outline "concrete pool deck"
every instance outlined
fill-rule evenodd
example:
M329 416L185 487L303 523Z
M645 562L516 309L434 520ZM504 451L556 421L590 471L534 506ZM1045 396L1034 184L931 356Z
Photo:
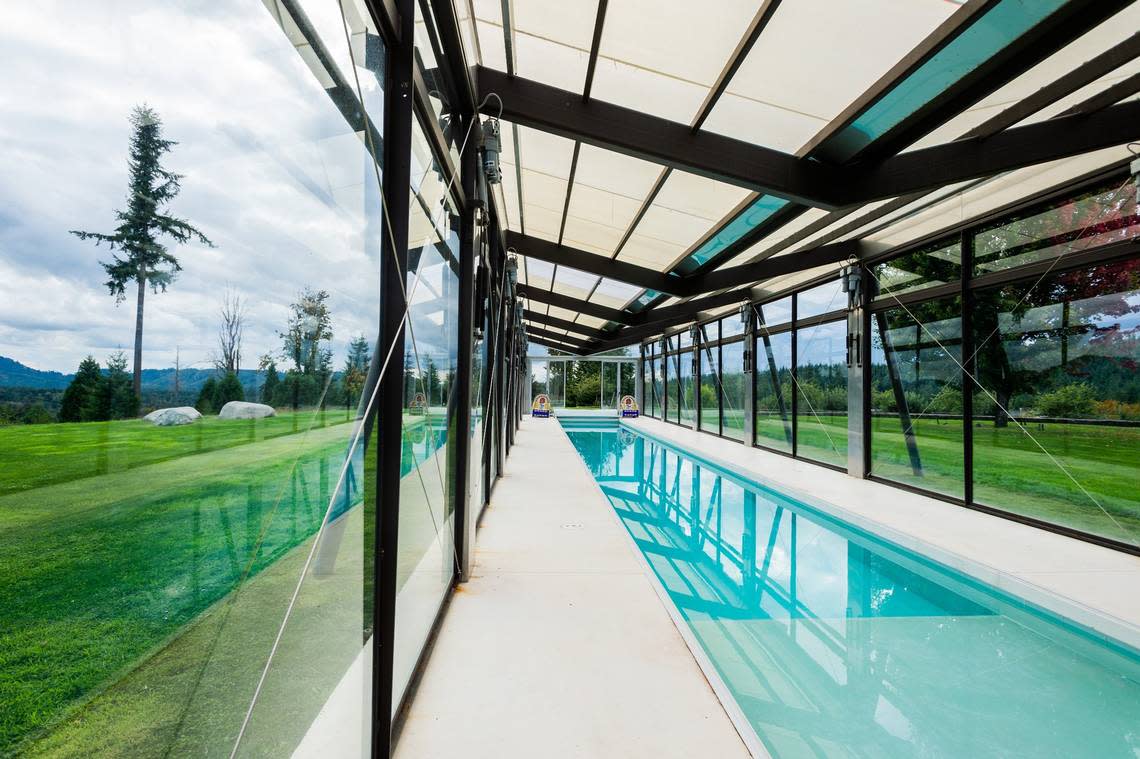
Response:
M397 759L468 757L695 757L748 757L748 752L654 588L628 536L555 419L525 419L479 530L472 579L456 591L407 714L395 751Z

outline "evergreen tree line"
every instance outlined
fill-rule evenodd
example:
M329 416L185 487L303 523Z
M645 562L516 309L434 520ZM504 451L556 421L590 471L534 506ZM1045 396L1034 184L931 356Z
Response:
M127 359L121 351L108 358L105 372L93 356L88 356L80 363L77 374L63 394L58 417L60 422L83 422L133 418L139 415L139 399L132 386L132 377L127 371Z

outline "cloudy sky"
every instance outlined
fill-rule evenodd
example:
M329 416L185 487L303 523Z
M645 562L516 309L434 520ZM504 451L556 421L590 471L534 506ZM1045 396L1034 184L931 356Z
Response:
M171 211L194 224L216 243L215 249L193 244L172 248L185 269L168 292L148 296L144 337L144 367L170 367L179 348L183 366L207 366L215 344L222 295L229 284L247 300L249 314L242 366L253 367L259 354L278 350L289 305L304 286L329 290L337 364L352 336L377 334L380 223L375 175L358 136L351 131L297 48L274 18L274 0L124 0L96 3L48 2L10 4L0 31L7 69L0 83L0 253L0 353L36 368L71 372L89 352L101 361L120 347L128 352L133 344L134 293L119 307L107 291L99 261L110 259L107 249L68 235L70 228L112 233L115 210L125 205L130 110L146 102L163 117L166 137L180 142L166 158L166 168L185 175ZM354 79L336 0L302 0L305 9L350 83ZM371 113L379 120L382 102L375 78L358 69ZM426 273L424 286L438 289L440 277ZM444 320L437 316L423 322L423 332Z

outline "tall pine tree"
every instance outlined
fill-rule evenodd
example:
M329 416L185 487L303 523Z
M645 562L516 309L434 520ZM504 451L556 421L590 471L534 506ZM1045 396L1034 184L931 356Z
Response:
M134 108L130 119L133 129L129 153L129 188L126 210L115 211L119 224L112 234L70 230L81 239L93 239L98 244L105 242L113 252L111 262L100 262L109 277L105 283L118 304L126 299L126 288L133 283L137 289L136 317L133 359L133 391L137 399L141 392L141 366L145 292L148 284L153 292L165 291L181 268L179 261L158 239L165 235L180 244L195 240L212 247L211 241L187 221L168 214L167 206L180 191L180 176L161 167L161 157L178 143L162 138L162 123L156 112L144 105Z
M59 422L74 422L91 421L102 384L102 375L99 363L90 354L80 363L77 373L64 392L59 413Z

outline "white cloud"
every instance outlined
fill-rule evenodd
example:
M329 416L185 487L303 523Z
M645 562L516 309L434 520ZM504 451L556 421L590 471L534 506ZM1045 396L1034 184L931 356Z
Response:
M304 286L329 290L337 357L353 335L377 333L378 301L379 196L364 148L265 7L247 0L163 3L126 0L95 4L49 2L6 7L0 42L5 52L5 75L0 81L0 233L0 353L37 368L71 371L88 352L100 357L133 343L133 294L119 307L107 293L99 260L107 260L110 252L67 234L70 228L111 232L126 192L129 111L146 101L162 115L167 138L180 142L166 158L166 167L185 175L182 194L172 204L173 213L192 222L216 243L216 249L190 244L175 249L184 270L168 292L148 295L144 336L144 367L172 366L177 347L185 364L205 364L214 345L221 295L231 283L250 303L244 363L251 367L259 354L277 348L288 305ZM309 0L305 4L330 36L339 17L335 0ZM348 60L343 34L328 43L338 61ZM366 219L366 193L375 218Z

